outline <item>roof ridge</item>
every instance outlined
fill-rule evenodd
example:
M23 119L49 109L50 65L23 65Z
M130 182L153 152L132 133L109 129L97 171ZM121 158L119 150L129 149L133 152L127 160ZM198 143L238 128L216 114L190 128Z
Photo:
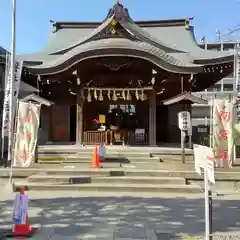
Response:
M133 21L140 27L153 27L151 26L159 27L182 26L186 25L186 18L181 18L183 19L172 19L152 20L139 20ZM53 27L55 31L58 31L60 29L69 28L96 27L96 28L102 24L104 22L102 21L86 21L88 22L82 21L57 21L53 23Z
M114 17L116 21L121 20L132 20L129 13L128 8L125 8L118 0L113 6L113 7L109 9L107 15L104 20ZM143 20L137 21L135 22L142 26L140 27L145 27L146 25L165 26L183 26L187 24L188 26L189 22L189 19L185 18L181 18L183 19L178 19L158 20L145 21ZM89 26L97 27L103 23L101 22L64 22L58 21L60 22L49 21L53 23L54 31L57 31L67 25L73 27L79 25L81 25L85 27L91 25Z

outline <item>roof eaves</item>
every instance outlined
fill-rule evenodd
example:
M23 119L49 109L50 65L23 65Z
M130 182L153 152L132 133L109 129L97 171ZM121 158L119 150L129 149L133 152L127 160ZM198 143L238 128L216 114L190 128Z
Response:
M196 65L188 62L182 61L170 55L161 49L149 44L145 42L138 42L132 41L125 39L104 39L92 42L88 42L79 46L75 48L63 55L52 61L43 64L38 66L28 67L33 71L42 72L41 75L47 75L59 73L64 71L73 65L85 59L94 58L102 56L133 56L148 59L152 57L157 60L153 60L151 61L170 72L175 72L187 74L192 73L196 73L202 71L202 66ZM139 54L143 55L145 56L139 56ZM156 62L160 61L161 64ZM165 69L163 65L166 65ZM168 68L171 66L172 69ZM147 58L146 54L149 56Z
M195 59L192 61L196 64L209 65L222 64L226 63L230 63L234 61L234 53L231 54L233 55L224 56L226 57L212 58L196 59Z
M181 102L182 101L189 101L193 103L202 104L208 104L208 101L202 98L200 98L194 95L189 92L184 92L170 99L168 99L164 101L163 102L164 105L170 105Z
M51 106L53 103L46 99L39 96L35 94L32 94L28 95L25 97L19 100L25 102L30 101L34 101L46 106Z

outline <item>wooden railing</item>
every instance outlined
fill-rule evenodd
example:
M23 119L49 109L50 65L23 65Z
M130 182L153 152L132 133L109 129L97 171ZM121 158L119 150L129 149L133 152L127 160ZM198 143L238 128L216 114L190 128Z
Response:
M142 133L135 133L135 131L130 131L122 130L118 131L109 130L105 131L85 131L84 134L84 138L83 140L85 145L101 144L112 145L116 144L121 145L147 145L148 143L148 133L140 134Z
M84 131L84 136L83 140L84 144L91 144L89 145L96 144L103 144L103 143L107 145L108 143L108 139L107 135L108 137L108 132L106 131L86 131L85 133Z
M147 145L148 143L148 133L145 132L144 134L140 133L136 133L133 131L128 131L126 132L125 133L125 137L127 146L128 145Z

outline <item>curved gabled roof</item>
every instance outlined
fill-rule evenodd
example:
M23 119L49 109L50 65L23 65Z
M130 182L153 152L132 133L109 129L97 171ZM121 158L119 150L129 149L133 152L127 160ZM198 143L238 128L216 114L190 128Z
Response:
M201 71L201 65L196 65L187 60L183 61L167 53L161 49L149 44L145 42L137 41L132 41L127 39L119 38L113 38L111 39L104 39L85 43L79 46L60 56L56 59L52 61L47 62L40 65L29 67L28 68L38 72L40 74L55 74L64 71L76 63L88 58L96 57L101 56L121 56L125 52L129 56L138 57L146 59L151 62L168 71L173 72L189 73Z
M121 22L122 26L124 24L127 30L130 31L130 27L135 34L137 27L138 29L139 35L144 35L145 41L147 37L151 41L172 51L188 52L186 47L192 39L186 38L186 34L188 34L188 29L185 24L185 19L175 19L177 20L141 21L137 21L130 24L127 22ZM47 44L41 51L42 53L49 54L54 54L59 53L66 50L90 40L95 35L99 33L105 29L108 25L112 17L102 23L82 22L58 22L53 25L58 26L56 30L51 33ZM184 47L180 44L177 43L183 43ZM190 44L196 45L195 42ZM184 37L183 41L180 40Z
M182 52L181 50L177 49L177 47L169 45L167 42L164 42L157 38L156 38L143 29L141 29L137 24L136 25L132 19L128 19L122 18L124 19L119 19L117 22L127 31L131 33L133 35L138 39L149 43L157 47L169 52ZM99 26L83 38L79 39L75 42L60 50L51 52L50 54L61 54L66 52L80 45L92 40L92 38L101 32L105 29L110 25L111 25L112 21L115 17L115 15L114 15L107 19Z

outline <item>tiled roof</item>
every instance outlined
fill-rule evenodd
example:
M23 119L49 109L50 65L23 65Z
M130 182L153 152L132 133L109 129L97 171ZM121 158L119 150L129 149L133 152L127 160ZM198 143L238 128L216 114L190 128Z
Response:
M134 52L135 56L139 56L141 59L141 53L144 53L142 58L147 58L148 60L153 62L160 67L164 68L169 71L171 71L175 68L177 68L176 71L184 73L199 72L202 66L200 65L196 65L187 59L183 59L175 57L161 49L154 46L145 42L137 41L132 41L127 39L119 38L112 38L108 39L103 39L95 41L91 41L81 45L60 56L54 60L46 62L41 65L30 67L29 65L29 69L33 69L38 70L40 74L57 74L60 70L65 71L64 67L57 67L63 65L68 61L68 65L73 65L77 62L81 61L82 59L81 55L84 56L84 59L93 57L95 54L100 55L110 55L117 54L117 50L128 50L128 55L134 55L129 51L131 50ZM106 50L113 50L110 52L106 52ZM118 54L121 55L121 51L118 51ZM136 52L140 52L139 54Z
M5 55L7 52L7 50L0 46L0 55Z

